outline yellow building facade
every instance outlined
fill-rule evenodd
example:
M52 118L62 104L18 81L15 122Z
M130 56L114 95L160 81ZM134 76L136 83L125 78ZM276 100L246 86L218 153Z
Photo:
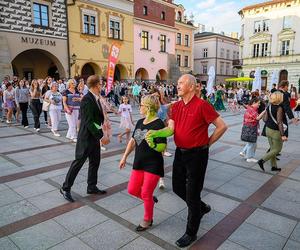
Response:
M176 41L175 51L176 55L176 59L177 65L179 66L181 74L193 72L194 67L194 55L193 51L194 43L194 30L197 28L193 26L192 22L188 21L187 18L184 13L185 9L182 5L177 5L176 10L175 8L176 13L175 17L176 17L175 23L175 27L177 30L176 37L175 41Z
M133 1L125 0L95 0L91 1L85 0L68 0L69 51L71 70L71 77L81 77L85 78L92 74L97 74L106 78L110 48L113 43L120 45L120 51L117 65L115 71L115 80L126 80L134 78L134 61L133 24Z

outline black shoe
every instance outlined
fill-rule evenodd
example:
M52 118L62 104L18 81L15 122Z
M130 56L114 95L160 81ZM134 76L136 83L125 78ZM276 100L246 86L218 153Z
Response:
M158 203L158 198L155 196L153 196L153 201L156 203Z
M276 160L279 161L280 161L280 158L276 157Z
M137 226L135 230L139 232L145 231L146 230L150 228L153 224L153 220L151 220L150 224L146 227L144 227L140 225Z
M194 242L197 238L194 234L194 236L187 235L189 234L184 234L181 238L176 241L176 245L181 248L189 246L192 242Z
M103 195L107 193L107 191L98 189L96 186L95 188L89 189L87 189L87 194L96 194Z
M76 200L73 199L70 191L66 191L62 189L64 188L60 188L60 192L66 200L70 202L74 202Z
M281 170L282 169L277 167L273 167L272 166L271 171L276 171L280 172Z
M281 156L281 153L279 153L275 156Z
M209 213L211 210L211 206L207 204L205 204L205 206L202 210L203 215Z
M261 169L265 172L264 165L264 160L260 159L257 163Z

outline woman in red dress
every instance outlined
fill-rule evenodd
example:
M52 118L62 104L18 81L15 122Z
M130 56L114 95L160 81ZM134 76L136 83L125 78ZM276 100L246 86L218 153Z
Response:
M296 102L298 98L297 94L297 90L296 87L293 87L291 92L290 105L291 109L294 109L296 106Z

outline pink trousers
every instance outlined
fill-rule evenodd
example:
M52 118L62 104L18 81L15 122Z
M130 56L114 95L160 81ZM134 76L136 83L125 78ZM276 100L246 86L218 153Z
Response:
M154 203L153 198L153 194L159 180L160 176L141 170L132 170L130 178L128 185L128 193L139 198L143 200L144 204L144 220L147 221L151 221L153 218Z

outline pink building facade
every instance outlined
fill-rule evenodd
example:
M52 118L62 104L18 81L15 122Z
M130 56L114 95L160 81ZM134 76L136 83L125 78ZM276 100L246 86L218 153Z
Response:
M170 64L170 57L175 57L175 29L167 27L159 26L156 24L135 20L134 27L134 65L135 79L143 81L162 81L171 79L169 73Z

